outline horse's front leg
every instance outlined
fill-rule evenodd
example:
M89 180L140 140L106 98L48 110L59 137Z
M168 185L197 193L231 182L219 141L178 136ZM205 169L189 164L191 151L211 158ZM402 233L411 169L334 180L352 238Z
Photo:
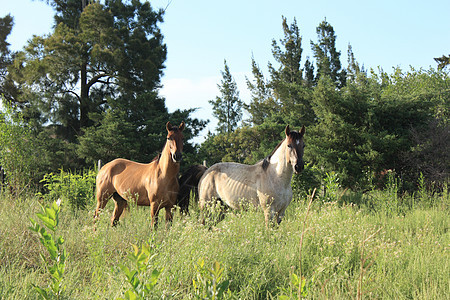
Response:
M151 225L152 229L156 229L157 228L159 209L160 209L159 205L160 204L155 201L151 201L150 207L151 219Z
M166 220L166 225L171 223L173 218L173 213L172 211L177 202L177 193L173 192L169 192L168 194L168 198L166 199L167 203L165 207L166 214L165 218Z
M168 206L164 209L166 210L166 214L165 218L166 220L166 224L167 224L171 223L173 218L173 214L172 212L173 206L171 207Z
M274 225L274 221L277 220L278 225L279 224L278 219L278 215L276 211L271 207L269 207L264 210L265 219L265 223L267 228L270 226L268 225Z

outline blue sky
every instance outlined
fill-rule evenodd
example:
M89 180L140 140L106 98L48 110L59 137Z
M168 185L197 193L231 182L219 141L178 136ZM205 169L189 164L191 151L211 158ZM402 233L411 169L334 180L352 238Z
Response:
M313 1L291 0L266 0L254 1L232 0L225 1L185 0L158 0L150 2L154 8L167 8L161 28L168 48L168 55L161 93L166 97L166 103L170 111L195 107L199 108L194 117L212 120L207 129L213 131L216 125L208 101L218 95L217 85L220 81L225 58L238 85L241 97L245 101L249 101L245 81L246 76L251 78L251 57L253 56L267 76L267 62L274 62L271 50L272 39L278 40L283 37L281 23L284 15L291 24L295 17L303 39L303 63L308 55L312 58L310 40L316 41L316 28L325 18L334 28L337 38L337 47L341 54L341 62L347 66L347 46L351 44L357 61L368 69L382 67L384 71L391 72L393 67L399 66L406 71L410 67L428 69L437 65L432 58L450 53L450 1L444 0L418 1L414 0L344 1L317 0ZM0 9L0 17L10 13L14 18L15 23L13 31L8 40L13 50L20 50L34 34L39 35L50 33L53 22L53 10L43 1L19 0L9 1L3 0Z

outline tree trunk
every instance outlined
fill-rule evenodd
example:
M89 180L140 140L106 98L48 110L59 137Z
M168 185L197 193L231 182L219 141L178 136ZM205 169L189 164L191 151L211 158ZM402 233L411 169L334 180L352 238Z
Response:
M78 129L79 133L81 133L81 129L86 128L89 124L89 119L88 114L90 109L89 104L89 91L87 81L87 63L83 63L81 67L81 78L80 99L80 128Z

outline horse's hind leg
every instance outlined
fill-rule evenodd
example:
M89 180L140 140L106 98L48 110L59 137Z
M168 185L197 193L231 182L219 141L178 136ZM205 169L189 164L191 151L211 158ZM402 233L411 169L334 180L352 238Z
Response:
M124 199L116 192L113 195L113 196L115 203L115 208L113 214L112 220L111 222L112 226L116 226L123 211L128 205L128 202Z
M100 212L100 211L104 209L111 195L106 192L105 192L98 188L96 196L97 200L97 207L94 214L94 216L95 220L98 216Z

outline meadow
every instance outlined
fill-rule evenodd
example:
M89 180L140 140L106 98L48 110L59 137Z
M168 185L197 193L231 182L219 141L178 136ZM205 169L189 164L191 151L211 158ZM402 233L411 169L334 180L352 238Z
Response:
M109 202L95 226L93 221L94 199L89 199L85 209L75 209L63 197L56 234L63 237L67 256L61 287L60 299L133 299L126 292L131 286L125 270L140 270L137 274L141 283L147 283L149 299L367 299L447 299L450 294L450 265L449 202L448 193L397 196L388 191L373 191L362 194L339 190L339 197L333 201L318 192L309 208L309 197L296 197L289 207L286 216L279 226L266 228L262 211L252 209L226 213L224 220L209 228L199 223L199 211L192 203L189 216L175 213L173 224L164 227L163 217L157 230L151 230L149 209L132 206L114 229L109 225L114 201ZM49 201L38 195L23 195L18 198L4 192L0 195L0 299L36 299L40 297L32 285L46 287L51 281L40 256L48 258L47 250L40 242L37 234L30 229L30 218L39 221L35 214L41 210L41 204L48 205ZM133 253L144 254L147 264L131 257Z

